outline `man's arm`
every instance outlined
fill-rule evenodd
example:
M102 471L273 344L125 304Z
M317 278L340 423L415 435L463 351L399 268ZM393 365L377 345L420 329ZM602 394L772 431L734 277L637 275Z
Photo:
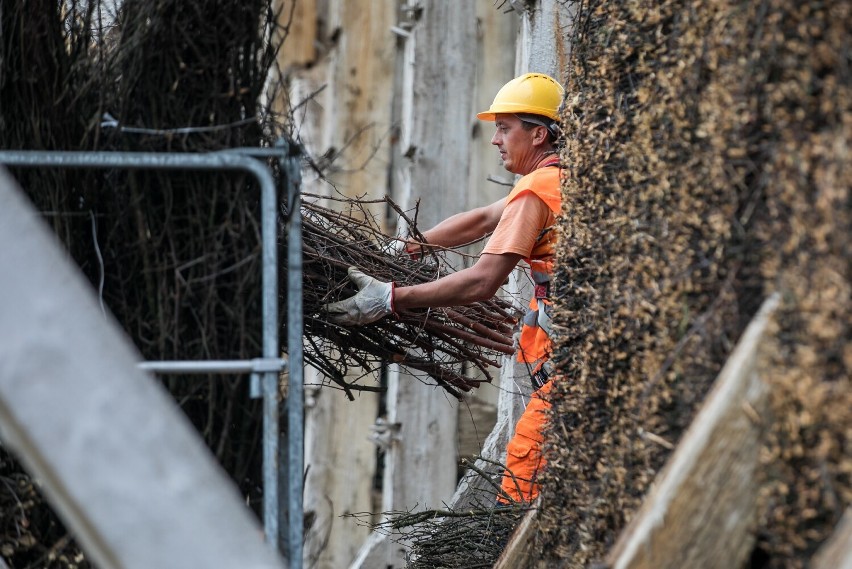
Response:
M431 282L411 286L394 288L393 305L395 310L430 307L460 306L492 298L523 256L516 254L483 254L473 266L451 274Z
M397 287L391 282L383 282L363 273L355 267L350 267L348 271L349 279L360 289L357 294L347 299L325 305L323 309L331 322L347 326L369 324L395 311L413 308L456 306L492 298L516 265L523 257L517 254L506 253L502 254L483 254L474 266L446 276L432 282L406 287Z
M462 245L477 240L495 229L499 221L506 204L506 197L501 199L489 205L477 208L451 216L423 233L427 244L443 247L452 247ZM410 240L406 247L406 252L414 254L419 252L421 244L415 240Z
M363 273L355 267L349 267L349 278L360 289L356 295L347 299L325 305L324 308L331 322L343 325L358 325L369 324L395 311L417 308L460 306L492 298L524 255L508 252L482 254L473 266L443 277L435 281L406 287L397 287L391 282L383 282ZM437 239L441 246L451 246L466 243L491 231L498 225L505 205L505 198L493 204L448 218L430 231L426 239ZM462 237L452 237L452 231L457 231Z

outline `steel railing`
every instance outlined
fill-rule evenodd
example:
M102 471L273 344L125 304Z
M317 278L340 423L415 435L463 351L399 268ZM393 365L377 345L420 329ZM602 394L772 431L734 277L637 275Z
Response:
M262 357L249 360L153 361L139 363L139 367L153 373L188 374L250 374L252 396L263 396L263 525L267 542L277 549L279 542L279 413L278 377L281 371L287 370L289 377L287 404L288 424L288 519L287 552L291 568L301 568L303 532L302 475L304 468L303 407L304 379L302 336L303 325L302 302L302 244L300 206L300 153L283 138L274 148L240 148L211 153L176 153L85 151L0 151L0 164L13 167L100 168L160 170L237 171L249 172L259 182L261 194L262 281ZM287 184L288 242L287 262L288 332L288 352L286 360L281 358L278 328L277 189L269 165L260 159L276 158Z

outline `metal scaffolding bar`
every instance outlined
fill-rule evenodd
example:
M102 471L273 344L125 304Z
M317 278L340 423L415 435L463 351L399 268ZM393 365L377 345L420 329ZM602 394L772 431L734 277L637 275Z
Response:
M289 511L288 526L291 564L295 558L301 565L303 540L303 509L304 435L304 377L302 332L303 328L302 229L300 199L301 176L299 154L291 151L288 142L282 138L281 145L283 157L279 159L280 168L284 172L287 183L288 227L288 355L292 364L289 379L287 404L288 416L288 476L289 503L294 506Z
M138 367L142 370L157 374L247 374L268 372L272 371L277 372L285 371L287 367L287 360L281 358L268 360L263 358L258 358L250 360L197 360L187 361L150 361L138 363Z
M280 357L278 330L277 243L277 190L268 166L256 158L277 157L288 178L289 217L288 240L288 262L295 263L288 269L288 334L290 394L288 398L289 438L289 559L291 568L301 568L303 506L301 497L303 452L302 422L303 410L302 322L301 301L301 227L298 206L298 192L300 178L298 153L292 151L285 140L274 149L247 148L207 154L180 153L82 151L0 151L0 164L17 167L102 168L157 170L244 171L257 178L261 191L263 357L245 362L174 362L169 373L213 373L212 369L200 371L204 367L247 367L241 371L258 375L262 382L263 404L264 526L267 543L277 548L279 541L278 440L279 430L278 373L286 364ZM165 362L149 362L152 368L165 369L169 364Z
M265 541L256 516L251 513L187 417L164 392L163 386L138 368L140 357L116 320L104 316L90 283L71 261L63 245L4 168L0 166L0 243L0 302L0 432L3 447L15 454L85 551L87 557L99 567L134 569L200 567L242 567L256 569L282 569L286 564Z

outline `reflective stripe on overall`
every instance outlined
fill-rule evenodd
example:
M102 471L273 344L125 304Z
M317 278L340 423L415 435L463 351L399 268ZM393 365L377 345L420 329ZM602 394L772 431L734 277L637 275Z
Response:
M552 304L549 299L550 281L550 272L535 270L540 263L532 260L530 272L534 285L533 301L522 322L527 331L525 339L522 329L522 338L526 340L519 343L519 360L527 365L530 372L532 386L535 391L546 385L552 371L552 365L549 360L552 337Z

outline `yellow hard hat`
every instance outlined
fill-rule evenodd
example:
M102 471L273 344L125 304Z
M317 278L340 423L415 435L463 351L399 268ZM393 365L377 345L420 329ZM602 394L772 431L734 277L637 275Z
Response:
M496 114L505 114L527 113L545 116L555 121L559 119L558 109L564 96L564 89L556 80L546 74L536 73L527 73L508 82L499 90L488 110L477 114L477 118L486 121L494 121Z

